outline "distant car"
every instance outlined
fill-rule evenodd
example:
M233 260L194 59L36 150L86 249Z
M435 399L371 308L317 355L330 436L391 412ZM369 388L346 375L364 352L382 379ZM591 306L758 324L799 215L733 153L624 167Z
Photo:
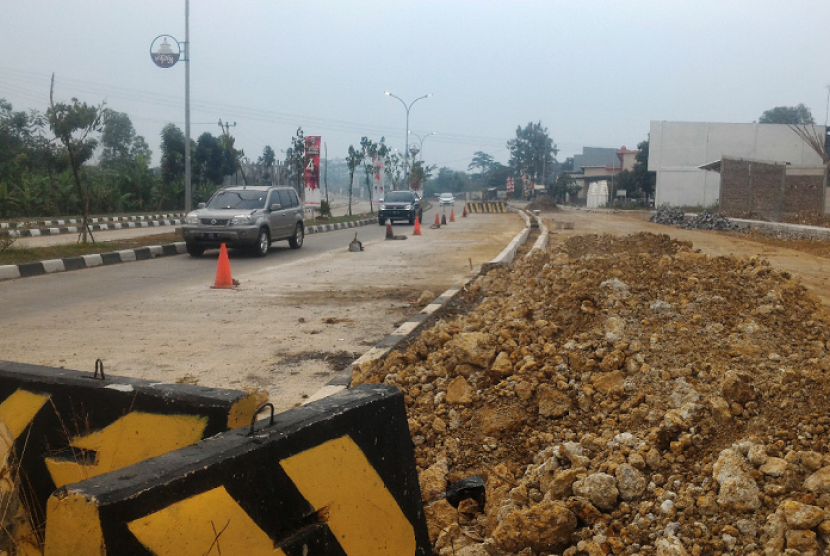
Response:
M387 220L391 222L395 220L407 220L409 224L414 224L416 216L423 222L423 213L421 204L421 200L417 193L413 191L389 191L385 196L378 212L378 219L379 225L385 225Z
M439 195L439 205L454 205L454 198L452 194L450 193L443 193Z
M257 257L266 256L272 241L287 240L292 249L301 248L304 240L304 218L302 204L293 188L266 186L228 186L217 191L206 204L200 202L199 209L188 213L182 229L187 251L192 256L197 257L202 255L206 249L219 247L223 243L230 247L249 247Z

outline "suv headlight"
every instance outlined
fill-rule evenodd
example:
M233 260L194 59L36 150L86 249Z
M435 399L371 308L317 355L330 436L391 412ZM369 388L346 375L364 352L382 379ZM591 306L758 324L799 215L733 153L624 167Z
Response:
M387 208L385 204L382 204L380 208L382 210L386 210Z
M252 224L253 220L250 215L236 215L231 219L230 224L231 226L244 225Z
M185 223L188 224L198 224L199 222L199 217L198 213L194 211L195 212L190 212L186 214L185 219Z
M412 205L411 204L407 204L404 208L404 210L409 211L412 207Z

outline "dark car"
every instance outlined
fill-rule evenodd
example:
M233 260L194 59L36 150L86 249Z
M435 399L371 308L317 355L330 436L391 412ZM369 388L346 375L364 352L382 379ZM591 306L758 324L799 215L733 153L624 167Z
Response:
M388 219L391 223L395 220L407 220L409 224L414 224L416 216L423 222L423 215L420 197L413 191L389 191L385 196L378 212L378 221L380 225L385 225Z
M304 238L304 218L302 204L293 188L264 186L231 186L220 189L206 204L200 204L198 209L187 214L182 229L188 254L200 257L206 249L219 247L223 243L230 247L246 247L251 249L256 256L265 256L273 241L288 240L290 247L296 250L302 246Z

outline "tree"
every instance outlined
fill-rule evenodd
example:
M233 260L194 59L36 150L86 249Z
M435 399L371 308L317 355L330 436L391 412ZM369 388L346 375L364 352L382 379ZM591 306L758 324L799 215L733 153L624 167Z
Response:
M546 184L546 192L558 202L564 202L566 198L566 195L574 195L578 194L580 187L570 175L562 173L558 176L556 181L552 184Z
M511 153L510 166L516 177L520 178L525 175L539 183L546 184L547 176L554 168L555 157L559 150L548 135L548 130L542 126L541 122L534 123L530 122L523 130L520 125L516 131L516 138L508 141L507 146ZM517 196L521 197L522 193L521 188L516 187Z
M471 171L478 169L478 179L483 182L487 173L493 168L495 162L492 156L481 151L478 151L474 153L472 161L468 166L468 170Z
M386 177L391 183L391 190L398 190L402 179L403 167L403 159L399 154L391 152L391 148L387 152L385 160L384 170Z
M183 181L185 172L185 138L184 134L180 128L170 122L162 129L161 136L161 173L163 182L169 185L176 184Z
M232 175L236 170L235 162L228 150L223 137L217 137L205 131L198 139L193 157L193 182L200 187L196 195L198 201L205 201L224 181L225 176Z
M410 170L410 189L414 191L420 190L425 182L431 178L432 172L436 169L436 165L429 166L424 164L423 161L418 160L414 162Z
M793 107L779 106L763 112L757 123L763 124L778 124L807 125L815 123L810 110L803 103Z
M389 147L385 143L385 137L381 138L380 142L376 143L372 141L364 135L360 140L362 161L365 179L365 185L368 193L370 204L370 212L374 214L373 203L373 192L372 181L375 170L374 162L377 157L385 160L390 151Z
M101 138L102 151L100 157L100 167L107 169L122 169L127 165L135 162L138 156L142 156L146 159L151 158L152 153L143 137L137 135L128 114L110 110L105 110L103 121L103 128Z
M653 197L656 185L656 173L648 171L649 143L648 139L639 143L637 147L639 151L635 158L635 163L632 170L632 176L637 189L648 199Z
M229 125L223 125L220 118L219 124L222 129L222 136L218 139L222 148L225 165L227 169L225 175L230 175L235 174L237 170L242 174L243 180L243 184L247 185L247 179L243 168L244 150L238 150L234 148L235 143L235 139L229 132Z
M507 178L511 175L511 169L503 164L496 162L490 169L486 177L485 187L488 188L505 189L506 187Z
M80 237L83 243L87 242L89 220L90 192L89 183L82 180L82 165L91 158L98 142L92 135L101 132L104 110L104 105L92 106L81 102L76 98L72 98L70 103L54 103L54 75L53 73L50 88L50 106L47 115L50 127L55 136L66 149L82 210L82 229Z
M353 148L355 146L349 145L348 154L346 158L346 162L349 172L349 180L348 191L349 195L348 208L348 213L350 217L352 214L352 207L353 189L354 175L356 170L363 160L363 154L362 150Z
M304 201L304 189L303 184L305 165L305 139L303 129L299 127L294 137L292 137L292 145L286 151L285 165L287 173L287 179L289 183L296 182L296 189L301 201Z
M257 160L258 165L262 167L262 179L266 182L273 183L273 168L276 162L276 155L273 149L268 145L266 145L261 156Z

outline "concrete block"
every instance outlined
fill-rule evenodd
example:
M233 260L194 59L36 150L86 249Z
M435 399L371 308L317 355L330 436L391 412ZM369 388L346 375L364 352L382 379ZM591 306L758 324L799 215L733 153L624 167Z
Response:
M105 380L93 379L93 373L4 361L0 361L0 428L10 431L22 481L27 487L26 508L35 523L42 523L47 500L56 488L106 473L193 443L223 431L249 423L254 411L268 397L265 392L248 393L235 390L222 390L186 384L157 383L136 379L107 375Z
M161 556L209 554L218 543L223 554L304 555L308 556L373 554L378 556L429 555L430 547L402 393L395 388L382 385L362 385L259 422L252 433L246 428L221 434L199 443L57 491L49 500L45 555L52 556L156 555Z

